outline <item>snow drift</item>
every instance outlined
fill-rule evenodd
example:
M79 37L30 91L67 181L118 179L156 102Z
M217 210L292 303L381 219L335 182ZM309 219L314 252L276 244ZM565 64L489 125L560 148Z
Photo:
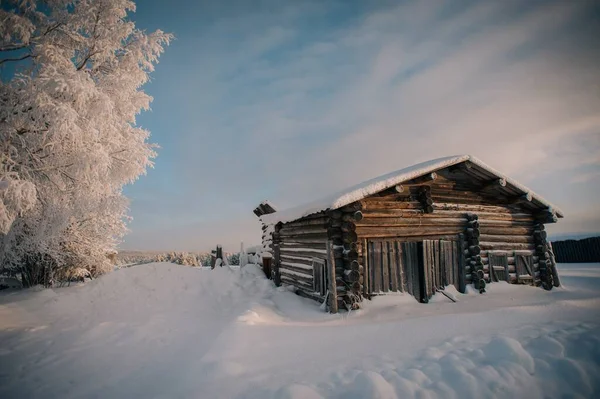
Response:
M84 285L62 289L16 292L0 295L0 397L39 397L50 398L105 397L325 398L481 397L592 397L600 394L599 265L562 266L564 288L548 292L535 288L492 283L487 295L454 293L457 304L437 294L431 304L423 305L406 295L392 295L367 301L363 310L337 315L323 314L317 303L299 297L283 287L276 288L254 264L235 270L225 267L213 270L160 263L122 269Z

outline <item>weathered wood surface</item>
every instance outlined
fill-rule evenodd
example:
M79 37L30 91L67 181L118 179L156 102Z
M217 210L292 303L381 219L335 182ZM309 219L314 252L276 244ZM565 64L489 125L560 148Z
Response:
M327 274L329 282L328 288L329 292L328 305L331 313L338 313L338 303L336 283L335 262L333 251L333 245L331 241L327 241L327 255L328 253L327 262Z

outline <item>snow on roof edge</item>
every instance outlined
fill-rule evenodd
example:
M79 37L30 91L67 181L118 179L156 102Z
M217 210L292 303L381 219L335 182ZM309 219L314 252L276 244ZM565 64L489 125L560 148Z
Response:
M339 208L401 183L450 166L469 161L499 178L505 178L507 183L526 193L530 193L534 199L553 210L559 217L563 217L563 212L557 207L523 185L499 172L472 155L457 155L430 160L371 179L347 189L317 200L261 217L261 221L266 224L286 223L323 211Z

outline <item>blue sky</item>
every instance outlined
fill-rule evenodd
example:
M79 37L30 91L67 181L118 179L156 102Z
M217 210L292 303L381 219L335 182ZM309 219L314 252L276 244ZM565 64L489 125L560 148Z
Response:
M121 247L129 249L205 250L219 243L232 250L239 248L239 242L259 243L261 227L251 210L266 198L282 209L406 166L441 156L469 153L522 182L561 207L568 216L552 228L553 233L600 232L600 52L596 37L600 37L600 7L593 2L509 1L400 2L394 1L140 1L132 18L141 29L174 32L176 39L167 49L145 90L154 97L152 111L141 114L137 122L152 132L152 141L161 146L154 169L125 191L131 200L132 230Z

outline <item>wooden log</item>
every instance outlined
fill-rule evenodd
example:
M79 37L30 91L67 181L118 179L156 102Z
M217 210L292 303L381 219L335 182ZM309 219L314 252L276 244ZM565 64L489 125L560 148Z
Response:
M304 245L308 246L309 244L320 246L324 246L324 244L327 239L327 235L321 236L320 235L314 237L298 236L282 237L281 242L283 244L291 244L293 243L299 245Z
M279 272L287 271L288 274L292 271L303 277L313 279L313 270L312 266L307 268L306 265L297 263L292 263L281 261L279 267Z
M349 259L344 261L344 269L360 271L362 266L361 267L358 261L359 260L351 260Z
M349 243L357 242L358 240L358 236L356 232L354 231L350 232L344 233L342 239L344 244Z
M289 263L296 263L305 265L312 270L313 258L300 257L291 255L289 255L286 253L281 254L281 250L279 250L279 256L281 261Z
M522 213L522 211L505 206L480 205L456 203L445 203L435 202L433 205L435 210L455 210L465 212L489 212L512 213Z
M295 286L296 290L296 294L298 289L301 289L307 293L312 293L315 297L317 296L314 292L312 285L312 283L310 284L303 282L290 278L286 275L282 275L281 280L282 284ZM311 299L316 299L312 297L311 297Z
M543 241L547 239L547 232L543 230L535 230L534 232L534 236L535 238L540 240Z
M292 231L287 230L285 231L281 231L279 235L279 240L294 239L298 238L299 239L305 239L313 241L318 240L327 240L328 236L328 230L322 229L324 230L314 230Z
M478 245L472 245L468 247L468 254L471 256L479 255L481 251L481 247Z
M380 217L374 218L368 217L355 224L357 228L361 227L376 226L394 226L398 227L423 226L462 226L466 223L466 219L462 218L430 218L426 217L420 218L409 217L405 218L399 217Z
M382 236L380 235L388 236L391 234L399 236L414 236L438 234L440 235L457 234L463 231L460 226L444 226L440 227L434 226L421 226L399 227L375 226L358 226L356 233L362 236L367 237Z
M304 248L282 247L280 243L280 255L283 256L302 257L309 258L313 258L326 259L326 249L321 250L317 250L308 248Z
M340 210L333 210L328 213L328 214L331 219L336 220L341 219L343 215L343 212Z
M481 187L481 190L484 190L491 187L495 188L496 187L506 187L506 179L502 178L498 178L500 179L494 179L487 182Z
M532 229L527 227L514 226L508 227L497 227L493 225L492 226L488 225L484 225L483 227L480 227L481 234L488 235L509 235L507 236L516 235L527 235L533 237L532 233Z
M352 213L357 211L361 211L363 207L363 204L359 201L352 203L342 207L339 210L344 213Z
M344 251L343 254L343 258L346 260L350 261L357 260L358 258L358 252L354 250L350 250L348 251Z
M420 202L423 206L424 207L429 206L433 206L434 202L432 198L430 197L425 197L427 198L423 198ZM432 208L435 209L435 207Z
M361 221L363 218L364 217L362 212L360 211L356 211L356 212L345 214L342 216L342 220L347 221L345 222L350 222L352 223Z
M350 282L354 282L358 281L360 277L360 273L358 271L354 270L345 270L344 273L344 280Z
M467 213L466 216L467 220L470 221L474 221L478 220L478 215L473 213Z
M338 302L336 284L335 263L335 259L333 254L332 243L329 241L327 241L327 251L328 255L327 268L327 274L329 283L328 288L328 304L330 313L338 313Z
M473 237L475 238L480 237L480 230L477 228L467 228L466 231L466 235L469 237Z
M434 172L432 172L414 179L408 181L402 184L404 185L417 184L421 184L429 182L431 182L437 179L437 174Z
M343 258L344 251L343 246L334 245L333 248L333 253L335 258Z
M531 250L535 249L534 244L514 243L488 242L480 241L479 244L482 250Z
M302 226L290 225L284 225L272 234L288 235L293 234L307 234L322 233L326 233L328 225L325 223L321 223L317 224L314 224Z
M310 285L312 287L313 282L312 278L312 274L310 275L302 273L287 267L283 267L283 264L280 269L280 271L282 278L286 275L286 278L291 279L295 281L303 282Z
M434 212L434 208L430 205L425 205L423 209L426 214L429 214Z
M296 249L300 249L321 250L325 250L326 244L325 246L325 241L321 242L297 242L289 240L282 240L280 246L283 251L289 248Z
M309 219L301 219L283 224L282 223L281 228L296 228L312 226L319 226L325 228L329 222L329 218L326 216L320 216L315 218Z
M531 193L529 192L528 192L524 194L510 199L509 198L508 204L520 204L529 203L532 201L533 197Z
M341 227L341 231L345 233L352 232L354 232L356 229L356 224L351 222L344 222Z
M478 237L480 241L490 242L511 243L521 243L534 244L534 237L527 235L496 235L482 234Z

